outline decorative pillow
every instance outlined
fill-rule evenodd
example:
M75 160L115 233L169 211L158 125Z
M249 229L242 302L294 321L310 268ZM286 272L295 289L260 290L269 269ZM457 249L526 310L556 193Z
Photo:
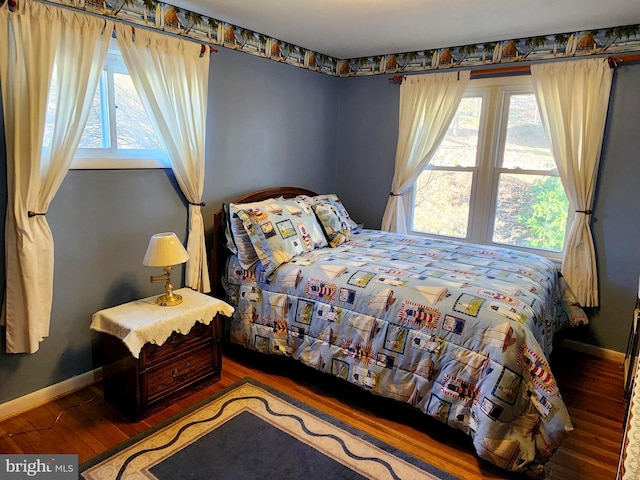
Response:
M275 202L256 207L238 209L237 213L265 270L267 276L271 275L279 265L289 261L294 256L318 248L327 247L327 241L312 209L304 201L296 199L285 200L280 199Z
M259 208L266 209L268 205L277 201L276 199L268 199L263 201L257 202L238 204L231 203L228 207L229 213L228 215L229 221L228 227L232 238L227 237L227 245L233 253L237 254L240 265L247 271L259 261L258 255L244 226L243 222L238 215L238 211L245 209ZM235 250L229 245L231 242Z
M229 205L223 202L222 206L224 223L225 223L225 230L224 230L227 249L231 251L233 254L237 254L237 248L231 230L231 220L230 216Z
M335 206L329 203L315 205L312 207L322 226L331 247L335 247L349 240L351 232L349 225L346 221L345 217L339 212Z
M314 203L313 198L307 195L299 195L295 197L295 200L300 201L301 201L310 207L313 206Z
M351 231L361 229L356 222L352 220L346 209L336 194L322 194L310 198L311 204L312 206L323 205L330 205L334 207L336 211L341 217L341 222L346 224Z

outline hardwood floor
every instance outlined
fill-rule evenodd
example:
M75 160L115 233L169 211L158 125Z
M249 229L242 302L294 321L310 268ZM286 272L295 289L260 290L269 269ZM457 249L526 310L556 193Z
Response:
M184 408L248 376L271 386L452 474L464 479L505 479L518 478L476 457L469 438L409 408L370 394L358 388L283 359L275 359L252 353L226 349L223 360L222 380L203 389L140 422L131 423L116 409L104 401L100 384L96 384L0 423L0 453L77 453L81 464L178 412ZM624 412L623 395L623 375L619 363L557 348L551 359L552 367L576 428L546 466L546 480L614 479L620 447Z

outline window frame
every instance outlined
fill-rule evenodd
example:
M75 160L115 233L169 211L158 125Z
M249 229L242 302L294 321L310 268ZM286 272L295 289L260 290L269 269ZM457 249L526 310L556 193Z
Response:
M469 197L470 203L466 237L455 237L418 231L413 229L415 198L415 181L408 195L409 219L409 233L417 235L448 239L497 247L502 247L537 254L558 263L563 259L564 247L560 252L494 242L493 237L496 219L497 198L500 175L504 173L559 176L557 169L547 170L514 168L504 169L503 164L509 113L506 102L513 95L534 93L530 75L526 74L477 79L472 79L463 97L482 97L482 104L478 132L478 142L476 154L476 165L472 167L427 165L424 170L453 171L472 171L471 191ZM569 207L565 229L565 236L573 220L574 214Z

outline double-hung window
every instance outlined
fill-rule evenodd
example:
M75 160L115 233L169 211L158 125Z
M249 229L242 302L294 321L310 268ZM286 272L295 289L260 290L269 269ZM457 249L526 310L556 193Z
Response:
M113 39L93 100L89 116L75 156L71 165L71 169L136 168L171 168L168 156L153 125L150 120L140 99L115 41ZM55 118L55 98L57 75L54 66L44 134L43 150L50 146Z
M412 232L456 238L476 243L502 245L528 250L553 258L561 258L567 224L568 204L542 124L529 76L527 76L472 80L444 138L434 157L421 173L414 186L411 219Z

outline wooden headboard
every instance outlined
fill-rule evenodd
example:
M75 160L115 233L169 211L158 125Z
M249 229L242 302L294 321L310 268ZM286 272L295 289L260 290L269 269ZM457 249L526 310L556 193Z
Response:
M221 280L222 271L225 267L225 259L230 254L226 246L224 213L221 207L214 212L213 243L210 259L209 269L212 294L220 298L224 298L225 294ZM268 188L249 193L228 203L249 203L278 197L291 198L301 195L315 196L317 193L303 188L286 186Z

